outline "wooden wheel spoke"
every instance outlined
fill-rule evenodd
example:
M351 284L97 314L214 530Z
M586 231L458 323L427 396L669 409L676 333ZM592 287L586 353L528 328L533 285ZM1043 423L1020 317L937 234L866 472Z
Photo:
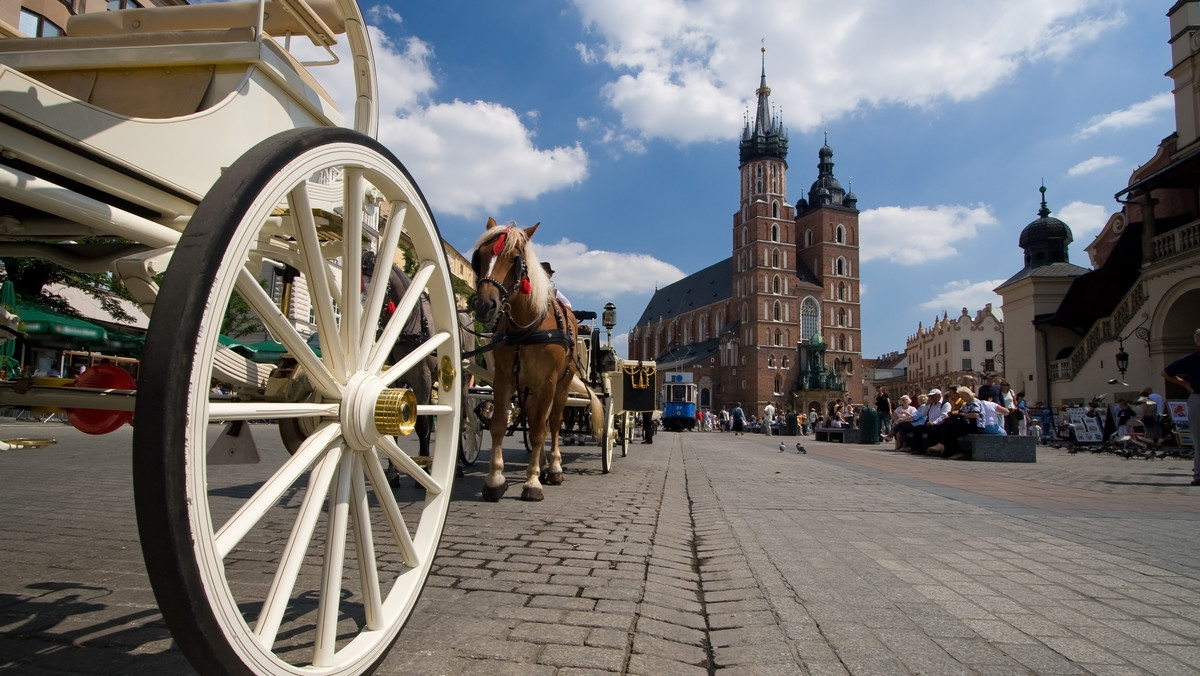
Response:
M300 402L290 403L260 402L209 402L209 421L242 420L260 420L290 418L307 418L319 416L337 416L341 405L337 402L311 403Z
M366 311L362 319L360 341L358 369L363 370L366 356L374 340L377 327L384 302L384 298L390 274L392 262L390 255L377 255L375 268L372 274L367 296ZM408 206L404 201L393 202L391 215L387 221L379 247L378 252L393 252L398 246Z
M337 490L330 496L326 520L328 524L323 567L323 573L319 596L313 659L313 666L330 666L334 656L345 556L350 504L354 453L343 453L333 482Z
M372 488L378 499L391 533L398 546L405 565L411 568L417 568L421 560L416 551L409 533L407 525L388 483L378 456L372 452L367 452L364 456L368 476L371 482Z
M388 322L382 334L372 347L368 355L365 370L372 372L378 372L386 361L401 332L413 314L426 286L436 269L432 262L427 261L422 264Z
M340 382L345 382L347 375L345 351L338 337L336 312L334 306L334 297L331 293L328 267L321 246L316 222L308 192L307 182L302 182L288 193L288 201L290 212L295 223L297 237L301 245L301 253L305 262L306 280L310 287L310 299L313 305L321 335L322 358L330 365L330 369Z
M273 645L293 590L325 500L344 451L341 446L336 446L334 452L327 453L310 476L307 490L264 603L254 630L261 644L268 647Z
M266 514L295 483L300 476L329 449L340 433L340 425L331 422L319 429L303 443L296 453L288 459L280 469L258 489L216 533L214 538L219 557L223 560L245 536Z
M365 468L362 454L355 454L354 459L352 507L351 515L363 600L364 624L368 630L379 630L382 626L383 618L382 597L379 580L378 567L371 525L368 497L365 484Z
M339 330L342 344L347 351L347 362L357 369L360 346L359 341L362 322L362 268L363 211L361 207L367 194L362 169L355 167L345 167L343 174L343 220L342 239L344 250L340 304L342 311L342 318Z
M383 372L380 377L384 384L390 386L415 367L422 361L450 339L450 334L446 332L439 332L426 341L415 348L395 364L390 366L387 371Z
M273 335L280 340L292 356L296 358L305 369L309 377L318 391L325 399L340 399L342 388L322 361L318 359L290 321L275 307L274 302L249 271L244 269L239 270L236 286L238 291L252 307Z
M425 487L431 494L440 494L444 488L435 480L418 464L400 448L392 438L384 436L380 438L380 449L402 470L411 476Z

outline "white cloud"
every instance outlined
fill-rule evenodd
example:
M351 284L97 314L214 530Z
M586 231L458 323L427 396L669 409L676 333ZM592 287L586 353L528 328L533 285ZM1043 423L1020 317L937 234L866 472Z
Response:
M1113 156L1094 156L1071 167L1067 170L1067 175L1072 177L1086 174L1106 168L1117 164L1121 162L1121 158Z
M1164 113L1174 112L1174 95L1170 92L1164 92L1145 101L1134 104L1127 108L1095 116L1074 136L1078 139L1082 139L1099 132L1119 130L1148 124Z
M554 283L575 304L576 297L592 301L607 302L614 296L624 294L651 294L655 289L685 278L685 273L676 267L647 254L589 249L585 244L564 238L551 244L534 243L538 258L552 263L555 272Z
M1087 246L1099 233L1109 218L1111 212L1104 206L1077 201L1073 201L1065 206L1054 215L1068 225L1072 231L1073 243L1072 248L1076 248L1082 251L1082 247ZM1086 257L1073 262L1082 265Z
M533 144L533 136L513 110L496 103L455 101L451 103L429 105L405 116L386 119L381 123L380 140L397 154L409 169L436 211L469 217L493 214L506 205L521 199L533 199L546 192L576 185L588 175L588 157L580 145L540 149Z
M782 111L785 125L806 130L864 107L894 103L918 107L974 98L1013 76L1023 63L1064 58L1126 20L1104 0L1010 0L1001 4L947 0L901 4L891 0L860 0L851 6L819 0L759 0L749 12L742 3L719 0L573 0L592 39L576 47L584 63L605 63L615 74L602 91L610 106L620 113L624 126L646 137L662 137L684 143L728 138L739 129L742 111L753 106L752 84L760 69L760 37L766 46L767 78L774 91L771 102Z
M588 176L588 156L580 144L541 149L534 143L534 133L516 111L499 104L486 101L437 103L431 99L438 86L428 63L434 54L428 44L413 36L398 43L376 26L369 27L379 88L379 139L406 165L436 212L472 218L492 214L515 201L534 199L545 193L577 185ZM335 48L342 62L336 66L311 69L338 105L351 126L356 96L348 46L344 39ZM400 22L400 17L393 11L369 12L372 20ZM297 44L301 58L320 59L324 53ZM527 111L524 118L536 124L538 111Z
M992 304L995 314L1002 319L1001 308L1002 298L992 291L1006 280L997 279L977 282L962 281L952 282L944 286L942 292L930 300L918 305L923 309L934 309L940 316L944 311L952 318L960 315L964 307L972 317L979 311L983 309L988 303Z
M903 265L917 265L957 256L956 242L973 239L978 236L981 229L998 223L988 206L939 205L934 207L906 207L891 206L863 211L860 215L860 259L863 263L879 259Z

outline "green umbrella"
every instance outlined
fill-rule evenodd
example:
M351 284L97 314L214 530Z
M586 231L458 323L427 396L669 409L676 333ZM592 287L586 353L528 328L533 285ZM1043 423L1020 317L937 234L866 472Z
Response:
M104 328L83 320L27 305L18 305L16 313L20 318L18 330L25 334L29 342L36 346L63 349L70 349L83 346L103 346L107 341L107 333Z
M220 345L228 348L246 358L252 359L257 352L253 347L240 342L233 338L223 334L219 334L218 339Z
M251 344L247 346L255 351L251 358L255 361L261 363L273 363L279 361L288 350L285 346L270 339Z

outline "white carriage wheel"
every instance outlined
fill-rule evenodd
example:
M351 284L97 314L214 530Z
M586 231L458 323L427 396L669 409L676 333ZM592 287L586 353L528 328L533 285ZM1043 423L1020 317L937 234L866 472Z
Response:
M600 443L602 455L602 469L603 473L608 473L611 471L614 443L614 435L613 400L611 396L605 396L603 403L603 414L602 429Z
M468 404L463 412L462 433L459 448L459 458L464 466L473 466L477 459L482 445L485 429L469 403L471 398L467 398Z
M397 160L374 140L346 128L313 128L288 131L261 142L226 170L200 205L173 255L148 333L139 384L134 443L135 500L143 554L156 598L179 646L201 674L368 674L383 660L417 601L442 534L455 470L458 434L436 435L428 458L412 458L397 442L415 402L393 383L420 359L433 355L444 365L439 404L416 406L416 415L432 416L443 429L457 430L461 423L457 311L439 233L420 190ZM210 379L222 320L234 289L300 363L318 393L320 403L209 402ZM262 462L254 466L211 463L207 452L221 420L320 418L320 423L290 456L280 445L260 448ZM318 358L256 280L259 270L284 265L299 269L311 291L322 350ZM406 294L378 331L383 292L402 227L421 266ZM364 198L369 195L386 199L391 211L380 235L378 266L363 298L360 267ZM388 352L423 291L432 305L431 338L390 369L384 367ZM380 462L383 456L422 485L390 489Z
M622 426L621 445L621 457L628 457L629 442L633 427L632 422L632 414L623 411L619 416L620 422Z

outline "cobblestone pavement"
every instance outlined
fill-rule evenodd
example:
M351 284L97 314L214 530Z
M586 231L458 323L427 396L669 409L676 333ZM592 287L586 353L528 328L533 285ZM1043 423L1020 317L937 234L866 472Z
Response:
M596 447L564 447L566 482L540 503L521 503L512 491L497 504L478 500L485 457L458 481L441 549L420 603L379 674L932 674L1200 674L1200 488L1190 487L1188 462L1133 460L1040 448L1037 464L953 462L890 452L878 446L815 443L806 438L661 433L653 446L637 444L603 476ZM148 589L133 517L127 431L88 439L66 426L0 422L0 437L56 436L56 447L0 453L0 674L192 674L171 643ZM509 480L523 476L523 452L506 443Z

